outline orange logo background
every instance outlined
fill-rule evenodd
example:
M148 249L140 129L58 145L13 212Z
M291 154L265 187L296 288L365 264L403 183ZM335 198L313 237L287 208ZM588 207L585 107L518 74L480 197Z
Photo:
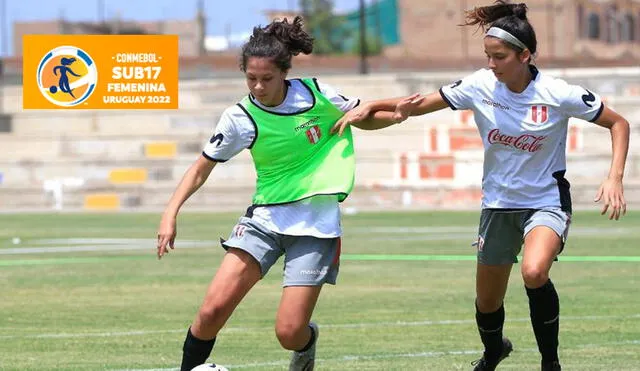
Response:
M23 109L178 109L178 35L24 35L23 40ZM52 70L58 65L57 71ZM96 84L92 91L92 84Z

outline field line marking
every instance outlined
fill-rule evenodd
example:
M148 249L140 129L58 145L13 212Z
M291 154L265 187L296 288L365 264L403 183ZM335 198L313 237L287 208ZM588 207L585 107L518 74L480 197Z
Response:
M111 260L155 260L155 256L154 252L150 250L149 254L145 256L138 255L132 256L111 254L102 256L84 257L80 256L72 257L40 259L20 259L0 260L0 266L22 266L76 264L85 263L102 263ZM450 261L454 262L467 261L476 261L476 255L440 255L418 254L342 254L340 258L344 261ZM566 256L560 255L557 259L561 262L614 262L631 263L640 262L640 256ZM0 256L4 253L0 250ZM25 252L28 254L36 252ZM128 248L125 250L134 250Z
M456 355L478 355L482 353L480 350L456 350L452 351L429 351L414 353L395 353L375 355L348 355L330 358L316 358L316 362L320 363L331 362L339 362L362 361L382 359L407 358L432 358ZM242 364L237 364L223 365L231 370L241 368L247 368L288 365L290 360L280 360L282 361L261 362ZM619 345L640 345L640 340L627 340L629 341L611 342L596 344L581 344L571 347L563 347L564 350L572 350L597 347ZM150 369L120 369L114 371L170 371L179 370L179 368L154 368ZM519 348L515 351L522 352L538 352L538 348Z
M114 332L92 333L68 333L46 334L18 335L0 335L0 339L19 339L30 338L34 339L61 338L78 338L101 337L133 336L168 333L181 333L186 332L186 328L178 330L177 329L163 330L141 330ZM320 324L320 328L352 328L375 327L410 327L417 326L460 325L475 324L475 320L471 319L466 320L436 320L414 321L375 322L342 324ZM640 319L640 314L622 316L561 316L561 321L590 321L613 320L631 320ZM231 327L223 328L222 333L229 332L237 332L258 331L271 329L273 326L264 326L262 327ZM506 323L513 322L530 322L530 317L509 319Z

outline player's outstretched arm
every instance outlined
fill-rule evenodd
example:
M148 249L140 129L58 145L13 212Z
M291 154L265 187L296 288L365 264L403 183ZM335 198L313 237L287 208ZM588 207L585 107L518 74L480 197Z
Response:
M157 255L159 260L165 254L169 252L167 246L174 250L174 243L177 231L176 226L177 215L184 202L204 184L217 163L208 159L201 155L189 168L186 172L176 189L163 213L157 236Z
M627 120L611 109L605 106L604 110L600 116L595 122L595 124L609 129L611 133L612 143L612 160L608 176L603 182L598 190L594 201L598 202L603 199L603 206L600 214L606 214L610 206L611 208L609 219L617 220L626 213L626 204L623 191L623 178L625 165L629 146L630 130L630 126Z
M332 132L341 134L348 125L352 125L365 130L376 130L404 121L410 116L416 116L436 111L448 107L447 104L439 93L437 92L425 96L420 94L415 94L405 97L395 98L366 102L360 106L346 113L333 127Z
M409 113L415 109L424 100L424 96L417 94L405 98L398 102L395 112L383 111L376 111L371 113L368 118L367 118L362 121L353 123L352 125L363 130L378 130L401 122L407 119ZM338 130L339 135L342 135L342 130Z

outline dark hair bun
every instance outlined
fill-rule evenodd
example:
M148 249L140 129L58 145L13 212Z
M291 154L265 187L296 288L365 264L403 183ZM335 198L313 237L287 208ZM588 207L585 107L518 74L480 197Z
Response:
M301 16L296 16L291 24L287 19L273 22L265 28L265 33L272 35L287 46L292 55L297 55L301 53L306 54L310 54L313 49L313 38L303 30L303 22Z
M527 11L528 9L526 4L524 3L521 3L513 5L512 10L514 15L520 19L525 20L527 20Z

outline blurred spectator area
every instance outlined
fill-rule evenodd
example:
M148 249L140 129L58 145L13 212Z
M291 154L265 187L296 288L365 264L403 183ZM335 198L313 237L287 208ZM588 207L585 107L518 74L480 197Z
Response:
M161 209L188 166L196 159L213 132L223 110L243 97L247 90L239 70L237 45L221 50L208 48L203 15L200 10L192 20L167 20L143 23L116 19L101 23L72 22L62 19L14 24L14 56L0 61L0 209ZM22 83L21 36L26 33L164 33L180 35L180 109L173 111L22 111ZM356 54L296 56L290 76L312 76L339 89L342 94L365 100L433 91L485 65L481 32L471 27L459 27L465 10L473 6L467 0L382 0L367 2L366 21L368 35L381 45L380 54L367 56L369 75L358 75L361 58ZM478 207L483 153L472 113L443 110L379 132L354 131L358 159L356 189L346 204L375 208L402 207ZM529 17L536 29L539 46L536 63L543 71L602 94L607 104L625 116L633 126L625 186L629 198L640 198L640 39L640 3L600 0L548 0L529 2ZM606 175L610 160L611 142L606 130L579 120L571 120L567 141L568 175L576 204L590 205L598 184ZM248 151L215 169L205 189L190 200L191 207L237 209L249 204L255 175ZM357 11L342 15L344 27L352 31L344 50L354 49L354 34L359 28ZM293 16L294 12L267 11L267 20Z
M172 111L73 110L25 111L21 109L21 86L12 84L2 87L3 116L0 125L0 173L0 208L19 209L57 208L62 209L159 209L163 206L187 168L200 154L204 145L214 132L217 121L224 109L238 101L247 92L243 78L195 78L182 80L180 84L180 109ZM429 115L411 118L405 123L380 131L371 132L355 130L357 161L357 189L346 203L366 207L477 207L480 195L479 187L482 176L482 146L471 111L444 110ZM600 69L548 69L544 71L601 93L607 104L626 116L632 124L632 139L627 171L627 193L631 198L639 196L640 165L638 158L640 138L640 67ZM600 181L606 176L610 161L611 142L607 130L579 120L571 120L567 142L568 175L577 204L589 204ZM321 74L319 80L337 87L343 95L366 100L422 92L431 92L467 74L470 70L457 71L356 74ZM249 153L245 151L234 159L216 167L210 180L190 202L191 207L237 209L246 206L250 201L255 175Z

